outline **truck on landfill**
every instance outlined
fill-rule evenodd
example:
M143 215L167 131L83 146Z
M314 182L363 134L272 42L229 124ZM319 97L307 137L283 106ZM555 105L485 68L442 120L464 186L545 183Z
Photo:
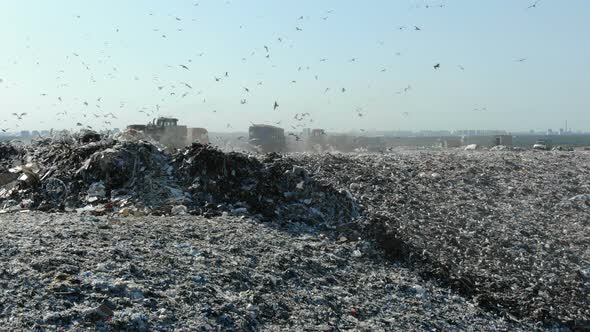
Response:
M537 140L533 146L533 149L536 150L542 150L546 151L551 149L551 145L550 141L546 140Z
M189 128L185 126L178 125L178 119L165 117L160 117L145 125L134 124L127 127L129 129L141 131L146 135L169 148L181 148L189 145L193 143L209 144L208 131L203 128Z
M249 144L263 153L278 152L286 152L286 139L284 131L285 129L270 125L255 124L249 127Z
M385 151L386 147L383 137L379 136L375 137L370 137L363 136L354 138L354 143L357 149L361 149L370 152L380 152Z

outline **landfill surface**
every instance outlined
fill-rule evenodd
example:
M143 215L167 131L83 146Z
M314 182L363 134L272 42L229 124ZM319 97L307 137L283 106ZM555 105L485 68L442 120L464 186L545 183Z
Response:
M2 292L0 299L0 325L6 330L45 330L162 331L166 330L303 331L469 330L525 331L531 328L485 311L467 299L431 281L417 277L409 268L384 258L370 242L350 239L335 239L305 224L295 223L281 228L239 217L149 217L84 219L74 214L43 214L33 213L0 216L0 231L3 235L0 245L0 280Z
M86 133L36 141L29 145L0 144L0 265L0 324L11 329L88 330L308 330L313 331L364 330L559 330L590 330L590 153L583 151L396 151L385 154L338 154L248 155L197 144L171 152L146 138L123 133L115 138Z

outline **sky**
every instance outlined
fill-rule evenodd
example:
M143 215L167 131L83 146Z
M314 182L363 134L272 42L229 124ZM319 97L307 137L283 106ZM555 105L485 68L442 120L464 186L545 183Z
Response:
M590 43L586 40L590 29L590 0L543 0L530 10L535 1L521 0L374 1L310 0L193 0L126 0L81 1L73 0L21 0L3 2L0 18L0 129L11 131L30 129L123 128L132 123L144 124L158 116L173 116L190 127L204 127L212 131L245 131L251 123L275 124L293 131L302 127L322 128L332 131L367 130L419 130L504 129L512 131L559 129L567 119L571 129L590 131ZM14 114L26 113L19 120Z

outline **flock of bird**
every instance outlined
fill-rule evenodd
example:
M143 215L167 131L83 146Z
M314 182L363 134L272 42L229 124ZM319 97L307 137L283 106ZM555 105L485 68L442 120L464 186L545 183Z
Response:
M136 111L143 114L149 119L161 115L161 108L169 102L169 98L185 98L190 95L198 96L204 94L203 90L194 89L193 84L183 81L178 83L162 84L159 77L152 77L156 84L154 91L167 94L160 99L161 104L144 107ZM105 127L112 127L112 120L120 118L113 111L107 112L103 111L102 96L93 101L72 99L79 102L78 107L82 109L82 117L100 120L101 125ZM92 73L93 65L83 60L82 54L73 52L65 58L69 61L79 60L82 69L89 72L91 82L96 83L97 75L105 73ZM313 116L308 112L296 114L293 118L295 125L291 125L292 129L302 128L313 122ZM242 87L243 96L239 101L239 105L248 105L248 98L255 90L250 88L263 86L264 82L258 80L255 85ZM231 79L229 71L224 71L211 78L212 83L221 83ZM424 33L425 28L417 25L403 26L394 27L400 31L408 30L418 33ZM266 60L271 58L273 44L269 43L258 49L263 51L262 55ZM18 128L20 122L28 115L27 111L20 113L12 113L14 120L14 128ZM304 31L304 16L298 16L296 20L298 23L293 28L294 34ZM193 59L189 59L184 63L180 63L175 67L180 70L192 73L191 66ZM340 93L347 93L347 87L324 87L324 95L334 90ZM102 65L107 65L112 58L104 50L100 53L105 57L97 62ZM106 75L107 78L115 79L119 70L115 65ZM408 93L414 89L412 85L408 85L394 93L399 95ZM280 111L279 99L268 102L274 112ZM71 116L70 111L62 110L55 115L62 120ZM319 17L324 21L328 21L331 15L335 15L335 10L327 10L324 16ZM445 3L433 5L426 4L422 7L426 9L437 8L446 8ZM354 113L359 118L363 118L366 114L361 107L356 107ZM66 97L58 96L53 96L57 102L54 106L58 107L65 102ZM533 9L540 6L542 0L538 0L527 6L527 10ZM159 28L154 28L153 31L159 33L161 38L169 38L171 33L163 33ZM91 125L78 121L75 126L93 129ZM435 72L442 68L443 64L437 62L431 66ZM297 71L299 72L312 70L310 66L298 66ZM283 36L277 38L275 43L282 44L289 39ZM126 102L120 100L119 105L120 112L125 112ZM474 108L475 113L488 111L486 106ZM348 59L349 64L361 61L357 56ZM184 22L183 18L176 16L172 16L173 20L179 23ZM43 92L39 95L44 98L51 98L50 93ZM59 81L65 73L65 70L60 70L57 77ZM328 62L329 58L319 58L317 62L322 63ZM519 58L514 61L521 63L525 62L528 58ZM316 82L320 80L320 74L312 74ZM69 87L68 83L61 83L58 87L65 88ZM203 57L206 52L197 52L196 57ZM410 112L401 112L402 116L406 117L410 116ZM251 57L257 56L257 49L250 53ZM202 104L207 103L207 99L202 95ZM465 70L464 66L456 65L459 70ZM0 128L5 133L12 128ZM114 29L118 34L122 30L118 27ZM380 72L386 72L388 68L381 68ZM296 84L298 80L290 80L291 84ZM76 14L76 19L81 20L82 16ZM184 31L182 27L177 27L178 32ZM248 61L246 57L241 57L242 62ZM0 84L5 83L4 79L0 77ZM141 80L138 76L134 76L135 81ZM281 125L281 120L272 124ZM217 109L213 109L211 113L217 113ZM90 112L89 107L96 110ZM175 66L168 65L172 70ZM231 128L229 122L226 127ZM109 45L106 41L105 48ZM397 56L402 55L398 51ZM9 122L5 118L3 122ZM178 90L182 87L183 91Z

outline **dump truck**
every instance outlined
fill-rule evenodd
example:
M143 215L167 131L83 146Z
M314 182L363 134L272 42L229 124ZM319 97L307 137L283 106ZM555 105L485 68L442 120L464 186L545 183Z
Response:
M546 140L537 140L533 146L533 149L536 150L546 150L544 151L551 150L552 147L551 142L552 141Z
M126 128L141 131L146 135L166 146L170 148L182 148L195 142L203 144L209 144L208 131L203 128L190 128L178 125L178 118L159 117L146 125L131 125Z
M261 152L265 153L274 152L286 152L286 139L284 130L285 129L269 125L253 125L249 127L249 144L257 149Z

